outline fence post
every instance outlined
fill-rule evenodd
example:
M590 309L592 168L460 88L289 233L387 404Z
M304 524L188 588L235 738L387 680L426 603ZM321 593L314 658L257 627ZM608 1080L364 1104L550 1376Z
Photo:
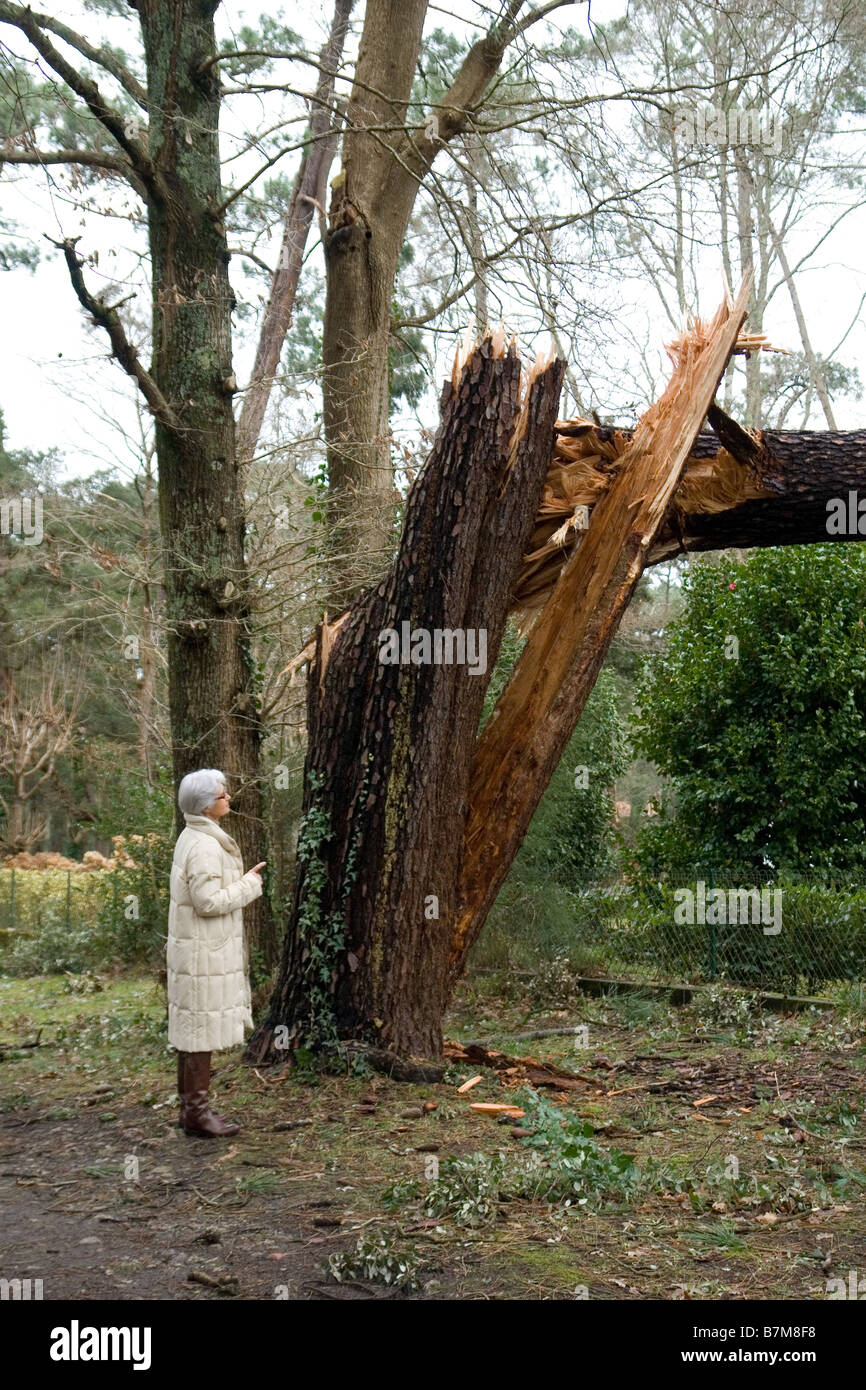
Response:
M70 927L70 905L71 883L71 870L67 870L66 900L65 905L65 923L67 934Z
M716 948L717 944L716 935L716 922L708 922L709 934L709 972L711 981L715 981L717 974L717 967ZM709 867L707 872L708 876L708 888L711 895L714 891L714 876L712 867Z
M11 868L10 885L10 896L9 921L10 931L14 931L15 923L15 868Z

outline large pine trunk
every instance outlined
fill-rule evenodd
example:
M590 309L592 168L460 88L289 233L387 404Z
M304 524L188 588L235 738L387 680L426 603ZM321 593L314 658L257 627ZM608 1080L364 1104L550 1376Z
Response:
M149 224L153 285L153 377L175 413L179 429L158 421L156 431L168 636L169 697L175 779L196 768L222 768L236 792L233 829L247 864L265 859L259 784L260 729L253 683L248 579L245 562L243 490L236 452L232 397L231 313L234 301L229 281L225 226L218 213L222 195L218 145L219 79L213 66L202 75L201 64L217 50L213 21L215 5L205 0L185 4L182 17L169 0L143 0L139 5L149 80L149 149L170 196L149 201ZM273 926L261 902L248 919L251 942L274 956Z
M309 751L295 899L280 978L268 1020L250 1044L250 1055L262 1057L270 1051L276 1026L286 1025L288 1042L324 1047L352 1038L404 1055L436 1057L442 1052L441 1021L452 983L449 965L469 795L470 753L476 739L486 689L504 631L516 571L524 553L550 456L564 364L556 360L535 376L521 405L520 359L486 339L443 396L441 426L428 463L410 496L398 559L382 582L360 598L334 630L320 628L316 663L309 676ZM386 630L403 640L405 634L424 633L400 654L433 660L387 662ZM444 634L441 663L436 660L436 633ZM467 660L460 662L461 649L452 634L463 634Z

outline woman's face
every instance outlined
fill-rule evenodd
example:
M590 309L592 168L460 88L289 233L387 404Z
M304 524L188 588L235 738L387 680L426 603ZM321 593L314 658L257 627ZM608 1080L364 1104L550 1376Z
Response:
M224 786L222 791L212 805L204 810L204 814L215 820L218 820L230 811L230 796Z

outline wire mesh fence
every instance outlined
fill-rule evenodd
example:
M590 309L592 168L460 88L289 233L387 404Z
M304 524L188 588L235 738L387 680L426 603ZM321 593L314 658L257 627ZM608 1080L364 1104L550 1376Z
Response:
M866 885L782 880L771 868L700 866L690 872L631 882L611 881L574 890L536 885L519 893L504 891L476 951L476 964L525 965L565 954L576 972L658 983L719 982L791 994L812 993L835 983L866 981ZM168 910L168 865L149 858L135 868L88 872L0 869L0 968L22 973L95 968L110 963L157 959L164 945Z
M835 983L866 981L866 885L782 879L770 866L720 867L702 864L691 871L632 882L604 882L569 892L559 885L548 895L537 892L497 903L487 941L480 942L476 963L532 965L534 961L562 954L578 973L671 984L713 982L791 994L810 994Z
M168 874L160 846L149 846L136 866L110 870L30 869L0 868L0 968L20 974L93 969L116 962L127 963L153 959L164 946L168 911Z

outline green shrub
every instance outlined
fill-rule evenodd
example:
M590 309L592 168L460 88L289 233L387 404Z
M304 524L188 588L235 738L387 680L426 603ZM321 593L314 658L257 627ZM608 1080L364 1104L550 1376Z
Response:
M339 1283L359 1280L412 1291L418 1287L418 1271L423 1261L415 1249L398 1250L393 1238L368 1234L358 1238L354 1249L333 1254L328 1258L328 1269L334 1280Z
M646 660L639 685L633 732L637 749L671 779L676 801L676 820L642 830L664 866L674 868L670 856L696 853L717 865L730 861L775 864L777 872L831 880L835 872L860 876L866 865L866 631L862 619L866 585L866 552L862 546L827 545L755 549L739 560L730 553L693 562L684 579L682 612L668 627L664 649Z

